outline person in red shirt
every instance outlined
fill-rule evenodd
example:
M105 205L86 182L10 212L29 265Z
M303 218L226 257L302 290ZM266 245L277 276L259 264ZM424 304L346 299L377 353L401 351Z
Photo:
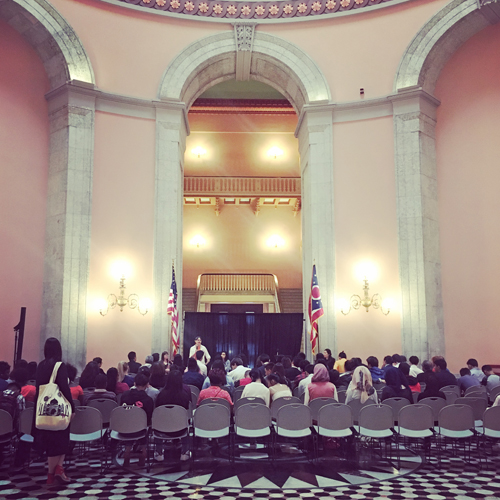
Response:
M212 398L221 398L225 399L229 402L231 406L234 405L228 392L221 388L221 385L225 384L226 380L225 374L222 370L216 369L211 369L208 375L210 382L210 387L201 391L198 398L197 405L199 406L201 402L205 399Z
M78 400L82 403L83 394L83 390L81 386L74 383L77 373L77 368L67 363L67 368L68 376L70 383L70 390L73 400Z

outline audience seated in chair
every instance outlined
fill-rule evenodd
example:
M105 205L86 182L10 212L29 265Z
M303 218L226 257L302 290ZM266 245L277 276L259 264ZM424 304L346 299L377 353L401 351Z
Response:
M187 371L182 375L182 379L185 384L196 386L201 391L203 387L204 380L204 376L200 373L200 369L197 362L193 357L188 359Z
M84 393L81 385L75 383L77 372L77 368L70 364L66 363L69 381L69 386L72 397L73 400L77 400L82 402ZM104 375L105 379L107 377Z
M412 392L421 392L421 387L419 382L418 382L416 377L410 375L410 366L409 364L405 362L401 362L399 366L399 368L402 372L406 379L409 387Z
M308 404L312 400L325 397L330 398L334 398L338 401L336 386L330 382L330 376L327 368L323 363L319 363L314 366L313 376L310 383L307 387L305 393L304 404Z
M129 372L129 365L128 363L124 361L120 361L117 366L118 371L119 375L119 381L127 384L130 389L134 384L134 377L133 377L128 374Z
M110 367L107 372L107 385L106 389L111 392L113 392L118 395L123 393L129 390L129 386L125 383L119 381L119 376L118 369L114 367ZM94 388L95 386L95 378L94 380Z
M456 377L447 369L447 363L443 357L440 357L434 361L434 371L436 375L440 389L446 386L451 385L458 385Z
M263 399L269 408L270 402L270 392L268 387L263 383L260 377L260 372L256 369L252 369L249 374L251 381L249 384L245 385L245 387L242 394L242 398L253 397L259 397Z
M272 402L281 397L288 397L293 395L289 387L285 384L283 379L281 379L279 373L271 373L267 378L267 382L269 385L269 389Z
M379 363L378 359L374 356L369 356L366 360L367 365L371 375L373 383L377 383L381 381L383 381L384 375L384 371L380 368L379 367Z
M359 400L364 405L369 399L374 403L378 403L378 397L377 393L373 387L373 383L370 370L364 366L358 366L354 371L351 381L347 389L345 402L346 404L353 400Z
M471 387L481 387L481 384L478 378L471 374L470 368L461 368L460 371L460 377L457 381L462 395L464 395L466 390Z
M406 398L410 404L413 403L413 398L405 376L404 376L402 371L394 367L389 367L385 373L385 378L386 386L383 388L381 396L381 402L388 398L399 397Z
M102 374L98 374L95 380L95 390L91 392L89 391L84 391L81 401L83 406L87 406L90 401L96 399L106 399L111 400L117 402L117 396L114 392L106 390L107 384L107 376Z
M446 396L440 389L439 383L436 376L433 372L430 377L428 375L425 390L419 394L417 402L428 397L438 397L446 400Z
M201 391L198 398L197 405L199 405L204 399L211 398L222 398L227 400L232 406L233 404L232 400L228 392L221 387L226 379L226 375L224 370L218 369L211 369L209 373L208 377L210 381L210 387Z

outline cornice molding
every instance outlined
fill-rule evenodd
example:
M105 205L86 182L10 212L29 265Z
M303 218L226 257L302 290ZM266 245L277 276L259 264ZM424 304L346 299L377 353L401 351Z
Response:
M370 119L410 112L423 111L431 116L435 116L435 110L440 104L439 100L421 88L417 87L413 88L408 88L403 91L374 99L361 99L357 101L338 103L332 103L328 102L322 103L304 105L300 113L294 137L298 137L306 115L309 113L318 113L328 111L332 113L332 123L338 123Z
M199 21L225 23L233 23L237 21L257 21L264 24L308 21L327 18L338 17L376 10L408 2L413 2L419 0L291 0L287 1L229 0L95 0L110 4L152 14Z

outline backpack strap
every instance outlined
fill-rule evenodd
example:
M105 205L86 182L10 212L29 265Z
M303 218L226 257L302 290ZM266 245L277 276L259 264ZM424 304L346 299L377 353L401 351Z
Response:
M51 384L55 383L55 381L59 367L62 365L62 362L56 362L51 376L49 382L49 384Z

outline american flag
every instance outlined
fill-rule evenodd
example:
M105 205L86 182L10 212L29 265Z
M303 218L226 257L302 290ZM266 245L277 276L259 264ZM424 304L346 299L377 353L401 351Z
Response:
M172 281L169 296L167 308L167 312L171 317L171 331L173 346L173 351L174 355L177 354L179 347L179 339L177 330L178 326L178 320L177 297L177 287L176 283L174 266L172 263Z
M318 321L320 317L324 315L318 281L315 264L313 267L312 280L311 287L311 291L309 299L309 305L308 310L311 330L310 331L310 340L313 354L315 354L316 347L318 339Z

